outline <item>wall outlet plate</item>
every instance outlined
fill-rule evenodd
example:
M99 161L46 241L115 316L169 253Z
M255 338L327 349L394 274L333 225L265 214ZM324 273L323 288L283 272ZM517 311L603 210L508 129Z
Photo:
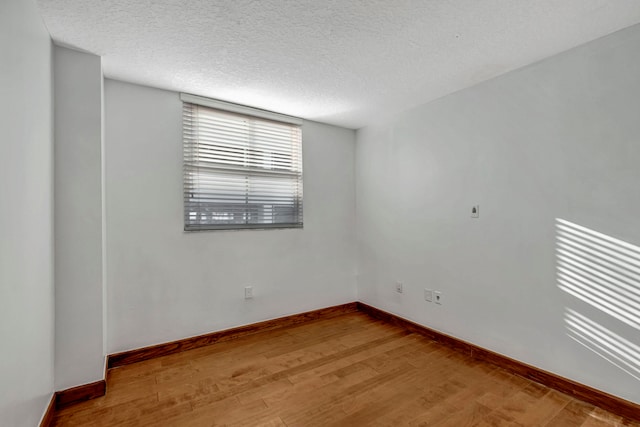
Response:
M244 289L244 298L247 299L252 299L253 297L253 287L251 286L246 286Z
M432 302L433 300L433 290L428 289L424 289L424 297L425 301Z
M395 285L396 287L396 292L401 293L403 293L403 283L398 281L397 281Z
M442 303L442 292L440 291L435 291L433 292L434 296L434 300L436 304L441 305Z
M479 205L473 205L471 211L471 217L474 218L479 218Z

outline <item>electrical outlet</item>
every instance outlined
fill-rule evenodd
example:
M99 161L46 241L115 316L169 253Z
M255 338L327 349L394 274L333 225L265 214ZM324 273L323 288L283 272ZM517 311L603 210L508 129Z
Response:
M442 292L440 291L435 291L433 292L434 296L434 300L436 304L441 305L442 303Z
M251 286L246 286L244 289L244 298L247 299L252 299L253 297L253 287Z
M398 281L397 283L396 281L396 292L399 293L403 293L403 283Z
M474 205L473 207L472 205L471 216L473 218L479 218L479 205Z
M424 297L425 301L432 302L433 300L433 291L429 289L424 289Z

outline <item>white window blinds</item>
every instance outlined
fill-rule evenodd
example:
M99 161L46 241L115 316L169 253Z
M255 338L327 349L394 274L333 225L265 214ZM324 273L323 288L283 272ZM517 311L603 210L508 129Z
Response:
M245 107L235 106L232 112L184 101L183 106L184 163L184 217L185 231L221 229L268 228L300 228L303 224L302 147L300 124L267 119L270 113L259 111L260 117L237 112ZM209 101L215 105L226 105L215 101ZM190 98L183 96L183 101Z

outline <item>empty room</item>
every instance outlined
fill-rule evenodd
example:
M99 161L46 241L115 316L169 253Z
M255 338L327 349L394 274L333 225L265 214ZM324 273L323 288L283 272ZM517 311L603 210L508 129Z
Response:
M60 426L640 426L640 2L633 0L0 0L0 425L9 427Z

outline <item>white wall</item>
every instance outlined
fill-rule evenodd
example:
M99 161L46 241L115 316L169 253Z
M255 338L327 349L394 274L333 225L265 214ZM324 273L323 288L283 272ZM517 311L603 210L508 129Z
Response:
M52 201L53 159L51 58L51 41L37 11L34 0L3 0L0 4L0 123L0 403L0 424L10 426L36 426L49 403L53 390L53 319L54 292L53 287L53 208Z
M225 231L185 233L183 229L182 174L182 106L178 94L106 79L105 88L105 132L108 319L108 353L149 345L355 300L355 185L354 181L355 131L305 121L303 128L305 229ZM254 286L254 299L245 301L243 288L247 285Z
M438 330L638 403L640 399L640 276L628 272L640 266L638 249L631 245L627 258L617 255L601 264L610 280L611 293L598 287L598 279L591 273L580 273L583 290L596 298L590 303L560 289L557 217L637 246L640 240L640 25L412 110L381 125L357 131L357 193L359 270L358 289L360 300ZM423 301L423 288L439 289L445 294L442 306ZM580 242L574 254L582 265L588 249ZM472 219L469 213L473 204L480 204L480 219ZM394 280L404 281L404 294L394 293ZM609 270L627 271L627 279L615 278ZM622 246L617 240L611 240L615 252Z
M101 57L94 55L56 46L54 52L55 128L55 306L55 386L58 391L104 378L102 234L102 77Z

